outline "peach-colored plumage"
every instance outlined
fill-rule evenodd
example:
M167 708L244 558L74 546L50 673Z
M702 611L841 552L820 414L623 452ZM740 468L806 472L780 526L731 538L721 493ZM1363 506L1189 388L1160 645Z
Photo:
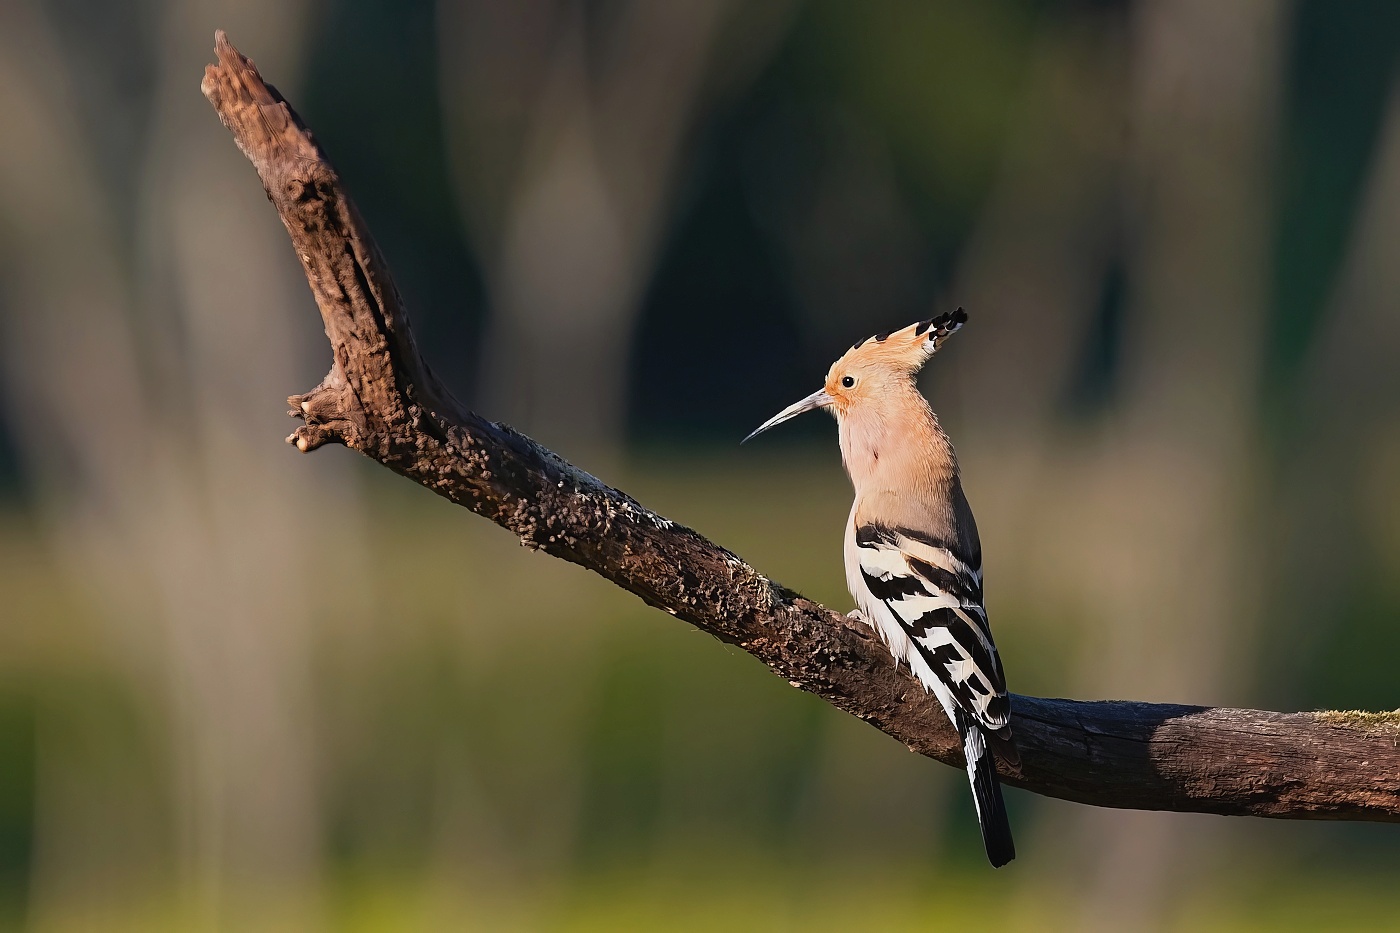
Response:
M946 503L949 486L958 484L958 468L953 447L915 381L916 374L952 331L937 332L926 324L915 324L882 338L877 336L854 346L830 368L824 390L832 399L830 407L838 419L842 458L857 494L857 520L870 516L902 524L906 518L925 522Z
M934 693L961 735L988 857L998 867L1014 858L1014 847L988 742L1010 763L1020 762L1011 738L1006 685L983 605L981 551L975 521L964 495L953 446L914 380L920 369L967 319L959 311L859 342L830 368L823 388L764 422L750 437L800 414L820 407L832 412L838 420L841 454L856 494L845 534L844 553L848 585L863 617L881 634L897 660L906 662L925 687Z

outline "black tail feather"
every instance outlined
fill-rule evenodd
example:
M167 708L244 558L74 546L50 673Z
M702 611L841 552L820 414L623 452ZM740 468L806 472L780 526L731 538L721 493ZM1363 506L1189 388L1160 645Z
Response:
M1015 858L1015 848L1000 784L995 774L990 755L985 755L980 762L978 776L974 783L974 794L978 795L980 814L980 827L987 856L993 867L998 868L1004 866Z
M964 747L968 760L968 773L975 800L984 845L988 859L995 869L1003 866L1015 858L1015 849L1001 787L996 773L994 759L984 734L964 713L956 723L958 730L964 737Z

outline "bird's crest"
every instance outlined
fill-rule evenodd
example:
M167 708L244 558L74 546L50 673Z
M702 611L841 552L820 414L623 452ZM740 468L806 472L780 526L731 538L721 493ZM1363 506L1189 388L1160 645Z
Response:
M953 312L913 324L896 331L878 334L857 343L844 355L843 360L865 364L880 364L916 373L942 345L947 338L960 329L967 319L967 313L960 307Z

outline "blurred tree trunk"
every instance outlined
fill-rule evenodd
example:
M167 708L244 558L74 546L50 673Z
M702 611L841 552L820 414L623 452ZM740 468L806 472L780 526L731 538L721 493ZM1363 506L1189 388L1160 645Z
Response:
M1267 0L1222 4L1206 0L1139 2L1130 16L1130 137L1128 157L1128 305L1119 365L1121 395L1103 436L1098 469L1089 471L1091 509L1085 570L1097 577L1096 633L1085 661L1083 688L1099 696L1144 691L1148 697L1230 703L1247 695L1254 678L1247 660L1258 609L1256 543L1260 455L1257 425L1262 354L1267 338L1267 265L1271 211L1268 194L1275 144L1285 7ZM1182 825L1148 813L1114 821L1086 812L1084 850L1091 853L1093 882L1085 920L1111 930L1140 926L1161 912L1173 881L1169 866L1202 862L1183 859Z
M1306 679L1328 654L1334 629L1316 624L1320 611L1334 617L1339 606L1350 607L1370 593L1392 606L1400 604L1400 436L1400 265L1395 260L1395 245L1400 242L1400 85L1393 85L1368 179L1358 196L1359 207L1348 253L1301 374L1297 418L1288 426L1277 499L1288 504L1287 523L1278 528L1278 566L1273 569L1281 580L1308 579L1308 585L1287 587L1288 600L1270 605L1288 638L1278 654L1284 684Z
M1258 609L1255 560L1259 455L1257 392L1266 328L1269 168L1273 151L1284 9L1264 1L1225 5L1194 1L1138 4L1123 20L1099 13L1041 36L1020 131L963 265L956 301L981 309L998 336L958 351L940 376L958 393L944 405L976 439L959 444L986 539L1015 543L989 556L988 579L1020 580L1018 596L1046 626L1065 626L1088 647L1074 690L1091 695L1145 695L1156 700L1239 701L1253 686L1245 658ZM1047 830L1058 850L1067 836L1078 840L1078 876L1090 876L1084 919L1089 926L1131 928L1158 914L1179 855L1181 821L1156 814L1075 811L1073 828L1056 819ZM1075 399L1076 381L1097 380L1088 398ZM1051 644L1065 640L1063 630L1038 635ZM1102 358L1085 358L1085 347L1099 345ZM1000 607L993 582L988 607Z
M184 842L197 857L201 883L224 888L211 892L212 910L233 901L244 915L262 897L301 899L318 889L321 844L310 698L311 625L297 565L308 552L315 505L327 492L323 483L289 481L275 452L273 413L263 401L316 355L305 331L294 329L282 310L304 300L293 263L261 238L268 228L258 199L233 195L247 181L243 166L219 151L217 134L203 131L201 102L189 92L192 75L199 75L210 19L248 22L265 57L283 61L286 75L297 75L307 32L307 8L303 0L230 4L203 10L178 1L165 5L156 99L140 202L138 300L153 314L156 331L180 333L179 358L166 360L161 373L182 399L171 407L190 414L179 465L192 497L165 542L180 552L163 562L162 589L169 606L171 643L192 816Z
M328 514L322 496L353 503L350 489L334 489L338 468L285 474L280 409L267 403L297 379L315 332L284 310L306 299L294 262L277 244L277 228L247 184L247 166L226 144L191 85L203 65L211 12L244 30L289 75L306 33L304 4L240 4L213 10L174 2L151 11L158 25L149 130L130 165L97 165L78 115L112 108L109 87L62 63L89 64L99 75L117 60L62 54L61 41L81 46L74 21L49 23L33 5L0 8L0 62L14 71L3 83L4 112L21 116L25 127L7 142L0 186L15 248L7 280L6 362L27 472L39 485L49 530L76 583L112 617L117 649L133 660L133 679L174 734L176 861L205 926L275 904L314 924L315 905L288 903L316 890L320 840L309 688L311 619L300 586L307 536ZM35 912L56 906L87 881L72 877L86 839L104 835L99 825L42 825ZM138 179L134 218L103 182ZM98 42L105 56L137 54L128 45ZM133 867L107 864L101 878Z
M440 4L441 83L461 212L483 260L492 312L482 359L482 408L510 423L571 449L615 450L624 429L630 351L639 305L669 220L684 147L717 94L744 82L770 52L785 20L786 2L755 12L741 10L730 0L689 0L679 3L626 2L604 15L588 16L583 4L542 0L500 5L468 1ZM719 48L726 27L738 40Z

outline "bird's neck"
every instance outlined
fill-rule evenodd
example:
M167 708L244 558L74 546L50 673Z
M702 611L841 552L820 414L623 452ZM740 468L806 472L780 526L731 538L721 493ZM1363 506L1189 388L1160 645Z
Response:
M929 493L957 481L958 467L953 447L923 395L912 384L887 392L871 403L853 409L840 419L840 441L844 464L853 484L857 499L884 493Z

